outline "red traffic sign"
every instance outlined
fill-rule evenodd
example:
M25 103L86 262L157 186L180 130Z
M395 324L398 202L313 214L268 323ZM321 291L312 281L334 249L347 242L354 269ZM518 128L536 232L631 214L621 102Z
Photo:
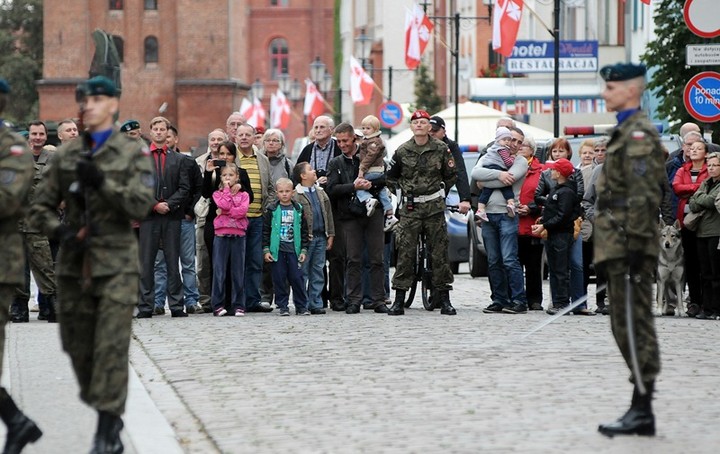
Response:
M720 73L710 71L706 71L698 74L690 79L685 88L683 97L685 107L690 115L697 120L708 123L712 123L720 121Z
M403 117L402 107L396 102L392 101L388 101L381 104L378 111L379 115L379 119L382 125L387 128L392 128L399 125L402 121Z
M684 20L691 32L700 37L705 38L712 38L720 36L720 15L717 14L717 0L686 0L683 9Z

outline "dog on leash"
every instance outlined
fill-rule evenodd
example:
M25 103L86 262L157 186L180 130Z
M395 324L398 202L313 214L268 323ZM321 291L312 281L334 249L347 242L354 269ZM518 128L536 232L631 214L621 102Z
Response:
M665 296L665 289L669 287L675 289L676 299L677 300L675 314L682 317L686 316L683 297L684 279L684 251L681 241L680 224L677 219L674 224L670 225L660 224L660 251L658 259L657 276L656 308L655 314L660 316L666 313L668 309L667 299Z

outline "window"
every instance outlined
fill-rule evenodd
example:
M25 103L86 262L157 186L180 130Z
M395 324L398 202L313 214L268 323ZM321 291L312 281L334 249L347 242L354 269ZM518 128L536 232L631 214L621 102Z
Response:
M112 39L118 54L119 60L121 63L124 62L124 41L121 37L116 35L112 35Z
M144 0L144 9L147 10L157 10L157 0Z
M159 59L158 56L159 53L158 48L158 41L156 37L152 36L145 37L144 46L144 59L145 63L157 63Z
M270 67L271 71L270 75L272 79L277 79L278 75L288 73L288 48L287 41L282 38L276 38L271 41L269 50L270 58Z
M123 0L110 0L109 3L109 9L112 10L123 10Z
M287 7L289 2L289 0L270 0L270 5L273 6L280 6Z

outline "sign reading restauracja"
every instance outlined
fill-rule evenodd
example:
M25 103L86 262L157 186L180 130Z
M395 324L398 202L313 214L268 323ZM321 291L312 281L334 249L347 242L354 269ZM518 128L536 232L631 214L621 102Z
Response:
M506 61L506 71L511 74L524 73L552 73L554 69L554 41L517 41L510 56ZM598 72L598 41L560 41L559 60L560 72Z

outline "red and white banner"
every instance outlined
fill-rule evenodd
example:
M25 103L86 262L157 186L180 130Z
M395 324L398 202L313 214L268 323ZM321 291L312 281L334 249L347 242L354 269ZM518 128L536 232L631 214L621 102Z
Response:
M306 90L303 113L308 117L310 123L314 122L315 118L323 114L325 110L325 101L322 95L312 81L306 78Z
M270 123L272 128L284 129L288 127L291 114L291 107L289 102L282 91L278 89L276 93L271 95L270 112L271 121Z
M522 16L523 0L494 0L493 21L493 37L492 35L493 50L506 57L510 57L517 38L520 22Z
M265 126L266 113L260 100L256 97L255 97L252 104L247 98L243 99L240 109L241 115L246 119L247 123L254 127L261 126Z
M422 56L429 41L433 27L432 23L424 11L418 4L413 4L413 10L406 10L405 39L405 61L408 69L415 69L419 66Z
M350 94L354 104L359 105L368 105L372 97L374 82L370 75L366 72L358 60L351 56L350 59Z

